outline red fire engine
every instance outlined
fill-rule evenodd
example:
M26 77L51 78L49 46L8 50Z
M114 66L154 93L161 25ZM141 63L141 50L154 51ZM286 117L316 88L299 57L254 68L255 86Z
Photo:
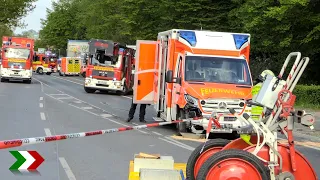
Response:
M3 44L2 45L2 53L1 76L1 82L12 79L23 80L24 82L31 83L32 77L32 62L34 51L34 39L27 38L21 37L11 37L6 36L2 37Z
M90 40L89 45L89 56L87 64L86 75L84 89L87 93L94 93L97 89L101 92L115 91L119 93L126 94L132 90L133 84L133 73L132 75L134 56L135 50L109 40L100 40Z

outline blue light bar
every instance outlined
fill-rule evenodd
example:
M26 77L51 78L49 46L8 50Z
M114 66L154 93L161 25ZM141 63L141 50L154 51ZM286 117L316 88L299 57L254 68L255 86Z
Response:
M233 36L237 50L238 48L239 50L242 46L244 44L248 41L249 37L249 35L234 34L233 35Z
M180 37L187 41L191 46L195 46L197 42L196 39L196 35L194 31L179 31L180 35Z

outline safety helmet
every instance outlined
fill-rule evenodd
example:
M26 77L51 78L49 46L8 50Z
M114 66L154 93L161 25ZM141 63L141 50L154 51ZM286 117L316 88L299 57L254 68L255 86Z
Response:
M268 75L275 76L275 75L272 71L267 69L268 70L265 70L259 75L258 80L263 81L265 80L266 75Z

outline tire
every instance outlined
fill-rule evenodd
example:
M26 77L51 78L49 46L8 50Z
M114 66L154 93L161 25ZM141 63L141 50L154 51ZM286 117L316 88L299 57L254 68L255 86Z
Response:
M64 75L60 72L62 71L59 71L59 76L63 76Z
M84 87L84 90L88 93L95 93L96 90L94 89L92 89Z
M128 89L125 84L123 90L121 93L121 95L127 95L128 93Z
M245 167L252 170L250 173L245 171L245 172L240 173L240 175L244 174L251 177L247 179L264 180L270 180L270 174L269 169L265 166L263 162L254 155L246 151L237 149L228 149L230 150L225 150L218 152L209 158L201 167L198 173L196 180L204 180L208 179L213 180L220 180L219 175L219 171L224 174L224 178L228 178L232 179L232 177L237 178L242 178L239 175L240 169L237 169L237 165L239 165L239 160L241 164L238 168L243 168ZM214 167L216 171L214 175L209 173ZM232 172L229 168L233 168L234 174ZM228 165L223 163L228 162ZM255 177L260 176L260 179ZM221 171L225 169L227 171ZM256 173L251 173L254 171Z
M186 122L181 122L176 124L177 134L179 135L183 135L180 133L185 133L189 132L187 130L187 126ZM178 118L177 118L178 120L185 119L186 117L186 116L183 110L179 110Z
M32 80L24 80L25 83L30 84L31 84Z
M86 77L86 72L84 72L82 73L81 74L82 77Z
M46 75L51 75L51 72L47 72Z
M43 67L42 69L41 67L37 69L37 73L43 75L44 74L43 71Z
M217 150L218 152L220 147L221 149L229 143L230 143L230 140L222 139L210 139L212 140L208 140L205 144L203 143L196 148L191 154L189 157L186 168L186 178L189 180L196 180L196 175L197 175L202 163L206 160L206 153L209 155L216 153ZM200 155L200 153L203 147L203 151ZM201 158L201 159L198 158L202 157ZM204 148L203 146L204 144Z
M6 80L7 79L1 78L1 82L5 82Z

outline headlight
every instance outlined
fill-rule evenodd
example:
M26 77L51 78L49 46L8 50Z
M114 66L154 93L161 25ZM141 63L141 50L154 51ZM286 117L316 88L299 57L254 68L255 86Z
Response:
M14 65L11 65L12 70L14 67Z
M185 93L185 97L184 95L186 101L190 104L194 106L198 106L198 99L194 97L190 96L192 95L186 94Z
M19 69L22 69L22 66L20 64Z
M116 82L115 85L116 86L121 86L121 83L120 82Z
M86 79L86 83L91 83L91 80L90 79Z

